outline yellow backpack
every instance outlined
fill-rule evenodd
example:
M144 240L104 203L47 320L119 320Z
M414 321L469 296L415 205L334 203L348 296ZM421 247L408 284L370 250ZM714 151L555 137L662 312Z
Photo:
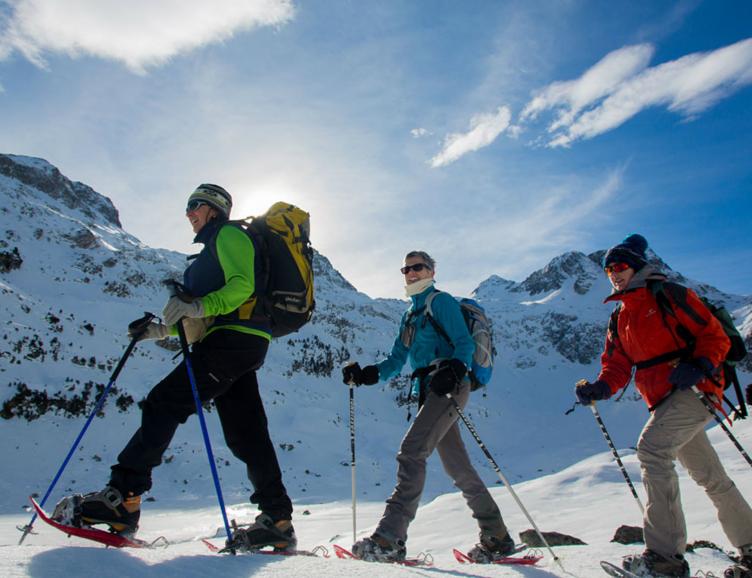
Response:
M277 202L265 214L255 217L250 217L238 222L251 238L256 251L255 270L256 291L249 301L240 308L240 317L263 315L271 319L272 337L279 337L297 331L311 319L315 306L314 293L313 250L310 244L310 214L289 203Z

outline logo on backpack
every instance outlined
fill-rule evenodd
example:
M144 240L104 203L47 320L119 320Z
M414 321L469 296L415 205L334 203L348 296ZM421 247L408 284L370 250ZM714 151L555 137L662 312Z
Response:
M255 270L256 291L247 302L240 307L241 318L262 315L270 320L272 337L280 337L299 330L311 319L315 306L314 293L313 250L310 244L310 215L294 205L277 201L264 215L231 222L239 225L251 237L256 251Z
M492 324L483 307L473 299L467 298L462 298L458 300L463 318L475 345L472 362L468 373L471 383L471 392L487 385L491 380L496 352L493 343L493 337ZM453 343L446 332L433 315L431 306L433 299L442 291L436 290L427 296L425 307L425 317L432 325L436 331L449 345L453 347ZM415 334L415 325L413 318L424 309L410 314L405 324L401 338L404 345L409 348L412 344Z

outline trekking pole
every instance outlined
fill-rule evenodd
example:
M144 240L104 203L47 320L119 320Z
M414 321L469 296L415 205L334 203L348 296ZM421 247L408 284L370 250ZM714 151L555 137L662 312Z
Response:
M748 454L715 411L714 407L702 392L694 385L692 389L711 415L720 426L751 467L752 467L752 460Z
M353 543L356 543L356 464L355 441L355 413L354 390L354 385L351 381L349 384L349 418L350 438L351 460L351 476L352 498L352 516L353 538Z
M631 492L637 503L640 510L640 514L644 516L644 507L628 474L625 468L602 419L596 407L595 402L592 402L589 406L617 463Z
M512 496L535 530L538 536L550 553L553 559L561 569L562 571L567 572L558 558L550 546L528 511L523 504L510 483L504 475L491 454L477 433L473 425L465 415L455 398L449 392L445 396L452 401L455 409L458 414L496 472L500 479Z
M231 541L231 532L216 466L207 427L204 416L201 402L190 357L189 347L187 341L183 324L183 318L177 322L177 328L182 352L186 369L191 386L193 396L207 454L226 533L228 546ZM172 296L178 296L179 288L176 282L170 280L163 282L169 287ZM235 555L234 548L229 551Z
M109 392L142 334L155 315L147 312L142 318L131 323L129 327L133 334L132 338L111 376L107 385L98 399L95 406L78 435L39 504L43 509L46 502L79 445L94 418L101 410ZM23 532L18 544L22 544L28 534L32 531L33 525L38 516L35 510L30 522L25 526L17 528Z

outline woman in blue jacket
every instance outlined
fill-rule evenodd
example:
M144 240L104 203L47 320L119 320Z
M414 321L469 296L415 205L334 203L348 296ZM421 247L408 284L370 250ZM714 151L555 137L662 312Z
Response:
M470 392L470 382L466 372L472 361L475 345L466 325L458 303L452 296L434 289L435 262L426 252L414 251L407 254L401 272L405 276L406 292L412 303L402 317L399 334L388 357L377 364L361 367L356 361L342 369L345 384L371 385L398 375L408 358L414 371L412 393L419 399L419 412L403 439L397 458L398 465L397 482L383 515L373 535L355 543L352 550L356 556L364 560L390 562L404 560L406 553L407 530L416 513L425 483L427 459L436 448L446 472L461 491L480 527L480 542L468 554L478 562L488 562L512 553L515 547L496 504L472 465L462 440L452 399L462 407L466 405ZM442 336L426 313L426 305L430 295L430 310L434 320L444 331L449 339Z

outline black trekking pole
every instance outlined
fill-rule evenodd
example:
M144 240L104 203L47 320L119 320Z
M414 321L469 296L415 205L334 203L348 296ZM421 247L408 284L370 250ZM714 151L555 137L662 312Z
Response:
M644 516L644 507L628 474L625 468L602 419L596 407L595 402L592 402L589 406L601 430L612 453L631 492L637 503L640 510L640 514Z
M93 410L87 419L82 429L79 433L39 504L43 508L69 462L94 418L101 410L109 392L124 366L126 361L150 322L155 318L154 314L146 312L144 316L130 324L129 328L133 336L125 351L113 372L107 385L98 399ZM38 516L35 511L29 523L25 526L17 528L23 533L19 541L20 546L23 542L27 535L32 532L33 525Z
M691 387L692 389L711 415L720 426L750 466L752 467L752 460L748 454L715 411L714 407L704 394L700 391L696 385Z
M183 317L176 323L183 357L191 388L207 454L225 529L227 537L227 544L230 544L232 536L223 497L210 440L203 412L202 406L190 357L190 353L183 323ZM181 291L180 286L177 282L167 279L164 283L170 291L170 295L180 297ZM235 554L235 549L230 549L231 554Z
M465 415L455 398L448 392L446 396L453 404L456 411L496 472L500 479L512 496L535 530L541 541L549 551L553 559L561 569L562 571L567 572L541 532L533 519L523 504L510 483L504 475L491 454L477 433L473 425Z
M351 460L351 475L352 497L352 516L353 538L353 543L356 543L356 509L357 505L356 498L356 464L355 441L355 412L354 389L354 385L351 381L349 384L349 416L350 438Z

